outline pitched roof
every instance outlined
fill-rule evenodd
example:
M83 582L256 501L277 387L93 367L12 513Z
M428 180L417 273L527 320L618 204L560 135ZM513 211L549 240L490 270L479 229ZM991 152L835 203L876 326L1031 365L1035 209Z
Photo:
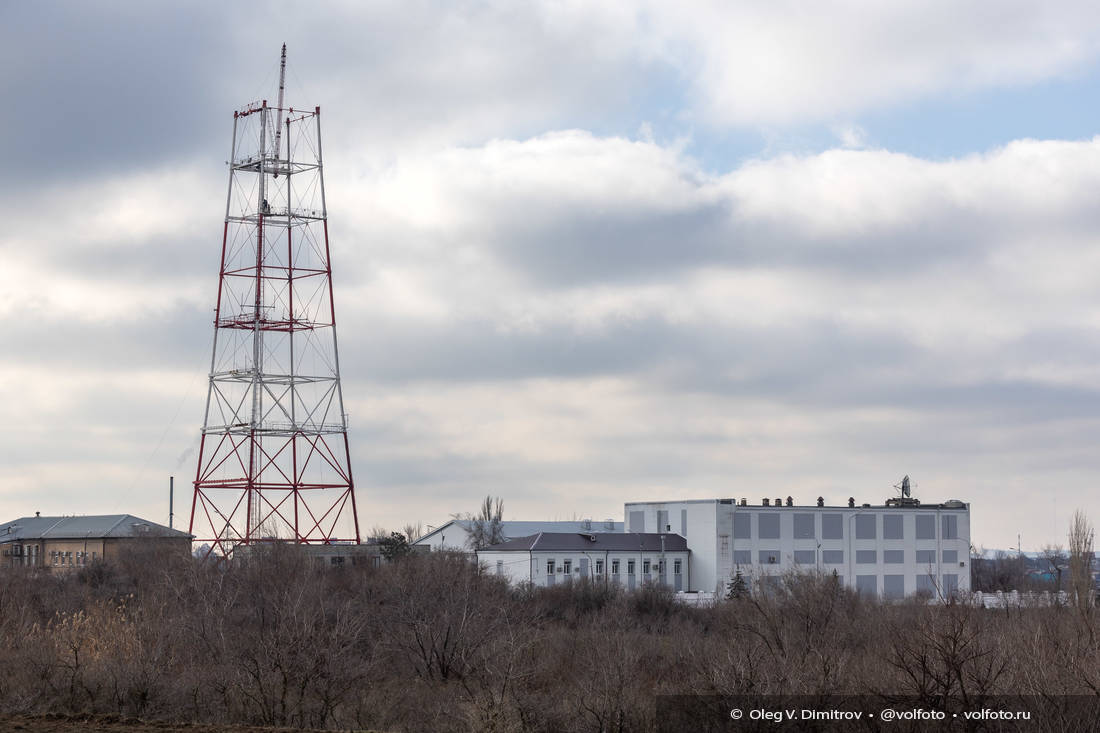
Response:
M174 529L127 514L112 515L32 517L23 517L0 525L0 543L31 539L68 539L146 537L191 537L188 533Z
M543 532L560 533L621 533L625 527L622 521L575 520L569 521L521 521L503 520L501 524L503 536L507 539L525 537ZM422 543L435 534L440 532L453 525L457 525L468 533L472 524L471 520L459 519L452 520L419 538L410 544Z
M484 548L483 552L510 551L594 551L645 552L687 552L687 540L678 534L666 533L570 533L541 532L534 535L515 539L499 544Z

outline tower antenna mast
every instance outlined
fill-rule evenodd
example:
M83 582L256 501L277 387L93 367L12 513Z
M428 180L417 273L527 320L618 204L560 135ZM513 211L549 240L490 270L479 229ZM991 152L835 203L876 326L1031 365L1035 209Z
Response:
M286 44L283 42L281 53L279 83L276 112L275 131L274 140L273 157L275 161L275 170L274 177L278 177L278 167L282 126L279 117L283 116L283 110L285 83L286 59Z
M239 547L278 542L306 544L358 543L360 538L339 364L321 144L320 109L282 108L285 77L280 73L279 108L270 108L265 100L235 111L208 391L196 471L189 532L218 557L232 557Z

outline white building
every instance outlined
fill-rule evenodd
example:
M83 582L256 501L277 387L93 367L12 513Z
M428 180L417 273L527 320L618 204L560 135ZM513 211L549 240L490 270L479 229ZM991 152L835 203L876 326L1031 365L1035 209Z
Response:
M676 591L689 589L691 582L690 552L683 537L670 533L561 533L541 532L535 535L516 539L478 551L478 560L488 572L503 576L513 583L528 583L544 587L586 577L622 585L631 591L648 581L663 584Z
M586 519L569 521L501 521L502 536L507 540L534 535L541 532L558 533L622 533L624 529L623 523L612 520L598 521ZM470 528L473 522L465 519L453 519L409 543L419 546L426 545L433 551L446 550L464 552L471 551L470 541Z
M832 506L793 506L790 497L784 507L778 499L752 506L729 499L626 503L624 510L628 532L677 532L685 537L691 552L689 590L722 592L738 568L746 578L767 576L798 569L836 572L845 584L865 593L897 599L920 591L939 598L970 591L970 505L956 500L934 505L921 505L911 499L890 501L890 505Z

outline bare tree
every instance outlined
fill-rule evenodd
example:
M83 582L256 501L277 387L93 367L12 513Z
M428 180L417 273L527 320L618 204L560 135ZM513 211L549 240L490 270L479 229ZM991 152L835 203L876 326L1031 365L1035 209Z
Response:
M1082 608L1091 607L1093 594L1092 570L1094 530L1085 513L1079 509L1074 512L1068 537L1069 555L1070 584L1077 605Z
M366 536L371 539L376 539L389 538L391 533L389 529L379 524L376 524L371 527Z
M420 538L424 535L423 524L419 521L407 523L402 527L401 532L407 539L411 543Z
M971 561L973 584L975 590L986 592L1020 590L1027 586L1025 573L1019 556L1002 550L990 551L980 548L973 555Z
M1068 561L1065 553L1061 545L1056 545L1046 544L1041 551L1041 558L1049 570L1055 578L1055 591L1060 592L1062 589L1062 579L1063 571L1068 567Z
M491 496L486 496L477 514L467 514L462 518L469 523L469 536L468 543L470 549L477 550L504 541L502 521L502 499L498 497L495 499Z

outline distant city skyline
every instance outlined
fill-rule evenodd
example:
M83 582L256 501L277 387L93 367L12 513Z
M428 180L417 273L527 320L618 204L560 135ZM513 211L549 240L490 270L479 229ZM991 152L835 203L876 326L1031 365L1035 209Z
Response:
M623 518L624 502L679 498L792 496L797 504L885 501L906 473L922 502L962 499L972 505L972 542L991 549L1064 543L1075 508L1100 523L1100 337L1100 11L1092 4L987 3L673 4L489 3L463 7L430 2L271 8L255 4L8 4L2 12L4 123L0 288L1 520L34 515L130 513L167 524L168 475L175 475L175 527L187 527L207 376L233 110L275 95L280 43L288 46L288 105L321 106L343 389L361 527L441 524L491 495L504 498L505 519Z

